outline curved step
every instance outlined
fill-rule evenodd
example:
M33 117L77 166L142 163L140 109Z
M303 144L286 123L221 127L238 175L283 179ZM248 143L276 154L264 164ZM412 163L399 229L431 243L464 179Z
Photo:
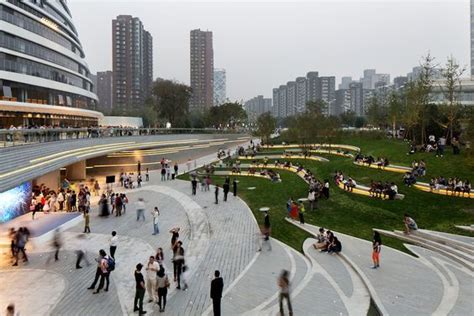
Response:
M451 234L433 231L420 229L413 232L414 235L418 235L426 239L448 246L450 246L458 250L463 251L474 257L474 238L470 237Z
M341 253L348 261L366 285L381 315L419 315L432 314L437 308L443 297L443 285L441 279L422 262L414 257L388 247L382 246L380 269L371 269L371 261L372 243L352 236L333 232L341 241L343 248ZM295 221L287 220L297 226L310 232L315 235L318 231L319 227L307 224L301 225ZM409 266L410 273L406 273Z
M416 238L415 236L409 235L402 233L393 232L385 230L377 229L373 229L383 235L396 238L404 241L409 242L434 251L441 253L447 257L461 264L471 270L474 270L472 263L467 261L463 258L458 256L457 254L447 250L441 245L433 242L433 243L427 241L420 238Z
M239 277L235 283L230 284L228 288L224 291L222 299L222 313L225 315L234 315L247 313L251 314L252 312L256 313L264 308L275 299L275 295L278 293L277 278L283 268L290 270L296 270L291 260L283 246L271 240L272 246L272 250L268 251L264 248L256 257L255 261L249 267L242 276ZM250 295L247 289L259 289ZM211 308L206 311L205 315L211 315Z
M404 244L410 251L418 256L431 269L436 272L441 279L444 287L443 298L434 314L439 315L467 315L471 314L473 309L472 300L474 289L472 285L473 283L473 277L472 273L457 263L446 258L439 254L428 249L412 245Z
M321 298L325 299L330 301L329 311L337 312L334 306L338 300L341 303L339 307L347 312L339 312L339 314L360 315L366 315L370 306L370 295L368 290L358 275L346 262L341 255L329 255L326 253L321 253L312 247L316 239L309 238L304 241L303 248L304 252L311 259L313 266L313 270L315 277L325 279L336 292L337 296L331 295L330 297L322 298L321 291L317 297L311 292L305 291L304 295L306 299L311 298L314 300ZM317 284L312 285L321 288L320 280ZM320 313L325 314L322 310ZM336 296L339 300L335 299Z

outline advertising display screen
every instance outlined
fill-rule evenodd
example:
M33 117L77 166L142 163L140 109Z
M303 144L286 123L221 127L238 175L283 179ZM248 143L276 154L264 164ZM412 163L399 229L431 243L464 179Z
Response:
M0 192L0 223L3 223L24 214L28 212L31 201L32 195L32 186L31 182L26 182L14 188L4 192Z

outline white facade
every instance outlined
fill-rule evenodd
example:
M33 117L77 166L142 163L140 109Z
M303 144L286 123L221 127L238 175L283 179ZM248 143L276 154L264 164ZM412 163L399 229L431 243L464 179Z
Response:
M226 70L224 69L214 69L214 106L218 106L221 105L226 102L227 99L226 94Z

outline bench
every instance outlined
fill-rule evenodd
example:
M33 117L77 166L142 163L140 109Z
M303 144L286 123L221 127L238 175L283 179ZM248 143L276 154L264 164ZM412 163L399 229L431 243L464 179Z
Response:
M348 192L371 197L375 197L369 192L370 188L366 186L357 184L353 189L354 190L350 191L345 190L346 191ZM403 200L405 196L404 194L397 193L394 199L397 200ZM338 187L344 190L344 182L346 184L346 180L343 181L338 183ZM387 196L384 198L382 194L379 198L387 200L390 198Z

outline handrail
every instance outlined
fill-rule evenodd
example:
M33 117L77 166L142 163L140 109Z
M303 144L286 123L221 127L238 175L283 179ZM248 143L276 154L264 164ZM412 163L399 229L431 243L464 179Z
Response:
M226 129L202 128L130 128L108 127L94 127L92 128L44 128L22 129L0 129L0 147L9 147L27 144L69 140L74 139L102 138L111 137L146 136L151 135L176 134L235 134L244 133L244 130Z

